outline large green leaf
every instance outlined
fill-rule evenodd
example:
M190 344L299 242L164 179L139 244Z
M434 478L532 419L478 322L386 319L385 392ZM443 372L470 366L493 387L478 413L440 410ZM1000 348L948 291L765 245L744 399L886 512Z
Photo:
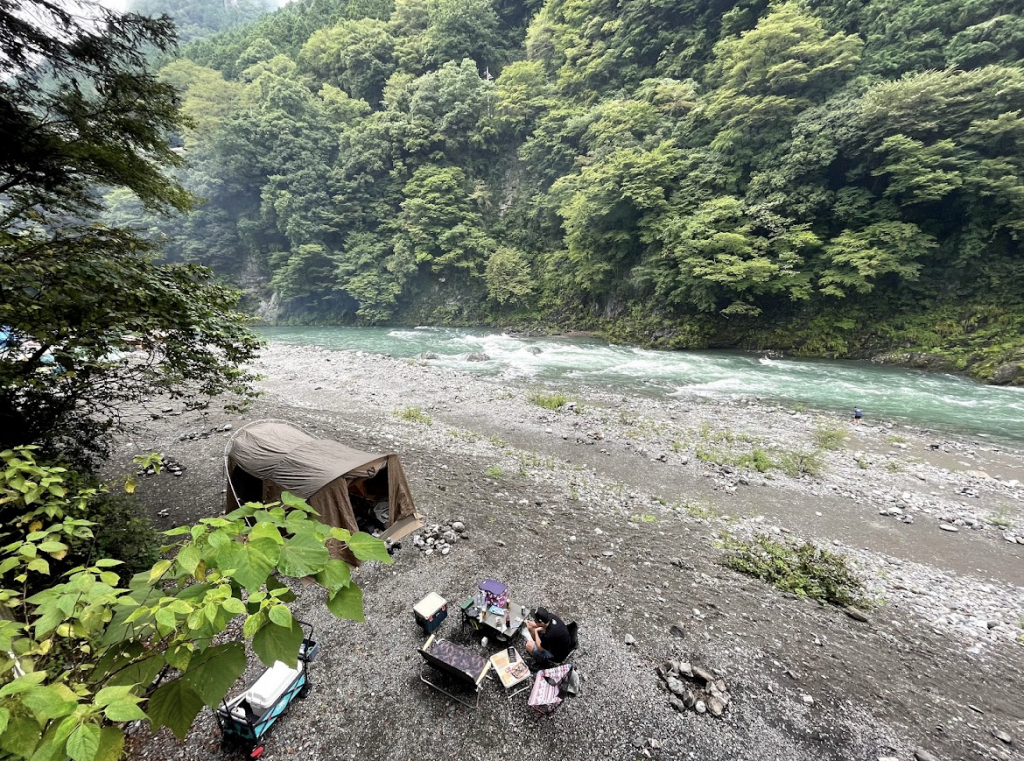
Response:
M284 627L268 622L257 631L252 641L252 647L263 663L270 667L276 661L281 661L293 668L296 666L298 650L303 637L301 628L294 620L291 627Z
M121 728L111 727L104 727L101 730L98 750L94 761L118 761L121 757L124 744L124 736Z
M216 707L227 693L233 683L245 670L247 662L244 646L239 642L231 642L218 646L209 648L193 658L186 673L182 677L196 692L207 706Z
M83 723L71 733L66 744L66 750L69 756L76 761L93 761L98 751L100 736L100 729L98 725L89 723Z
M388 564L392 563L392 559L387 551L385 543L381 540L363 532L359 532L351 536L347 543L348 547L359 560L376 560Z
M22 703L31 710L42 720L46 720L68 715L73 712L79 704L73 693L64 685L51 685L53 686L37 687L26 692L22 698Z
M221 569L233 569L233 577L249 591L253 592L259 589L273 571L280 557L281 549L273 540L265 537L246 543L232 542L224 546L218 556L218 561Z
M19 716L12 716L4 733L0 737L0 748L16 756L27 758L31 755L40 738L40 728L38 723L32 719Z
M363 608L363 597L361 588L354 583L340 589L328 597L327 607L337 617L360 622L364 621Z
M165 660L161 652L155 652L148 656L116 670L107 682L107 686L133 685L138 684L147 687L151 684L165 664Z
M322 569L329 559L329 553L323 542L308 534L302 534L293 536L286 540L280 552L279 568L282 573L297 578L317 573Z
M323 570L314 576L316 581L330 592L333 593L340 589L349 585L351 576L350 569L348 564L336 559L330 559Z
M266 585L267 590L273 593L279 590L283 590L273 596L281 602L288 603L293 602L296 598L295 594L284 584L274 576L270 576L267 580Z
M147 706L147 712L155 728L162 726L168 727L178 738L183 740L204 703L199 694L183 679L175 679L160 686L149 699Z

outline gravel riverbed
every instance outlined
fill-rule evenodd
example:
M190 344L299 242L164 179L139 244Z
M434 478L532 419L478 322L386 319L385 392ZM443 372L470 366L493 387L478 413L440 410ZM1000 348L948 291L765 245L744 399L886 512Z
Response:
M244 416L157 405L145 429L122 441L116 464L127 469L132 455L157 450L183 464L182 476L147 479L139 491L158 524L168 527L217 513L224 507L222 451L233 431L251 420L273 417L361 449L400 454L419 510L430 525L461 521L466 528L446 553L421 551L407 538L389 566L368 563L356 576L365 593L366 623L333 620L317 587L299 588L295 612L315 625L324 654L309 670L315 687L307 700L295 703L270 733L263 758L346 759L501 759L539 755L564 759L942 759L1023 758L1024 720L1024 452L980 438L967 439L866 417L859 426L848 419L751 399L724 402L695 398L658 399L591 388L549 388L434 366L430 362L273 344L256 364L265 396ZM432 591L455 603L487 576L506 582L515 600L544 605L579 623L582 648L572 659L584 678L582 695L569 701L553 721L534 722L523 694L508 701L497 683L487 683L477 711L466 710L419 682L421 632L412 619L411 605ZM875 604L861 620L835 608L788 595L723 567L717 541L723 530L744 538L759 533L803 539L848 556ZM674 708L656 667L670 658L703 667L727 683L731 701L721 718ZM130 745L133 758L219 759L219 729L207 710L184 743L139 729ZM438 633L493 654L460 628L456 610ZM572 403L551 411L529 400L537 391L563 393ZM760 471L747 467L759 451L763 462L787 464Z

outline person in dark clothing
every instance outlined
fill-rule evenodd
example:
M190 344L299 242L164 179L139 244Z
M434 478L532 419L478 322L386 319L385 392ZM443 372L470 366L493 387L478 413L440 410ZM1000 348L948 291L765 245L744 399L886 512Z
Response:
M527 640L526 645L527 652L537 658L550 661L563 661L571 651L571 637L565 623L558 617L552 614L543 607L539 607L535 612L533 621L527 621L527 631L523 633Z

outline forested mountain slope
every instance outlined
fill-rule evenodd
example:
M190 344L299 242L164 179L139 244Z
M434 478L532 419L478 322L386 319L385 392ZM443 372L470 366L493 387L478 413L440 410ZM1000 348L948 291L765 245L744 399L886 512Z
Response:
M1019 239L1024 229L1024 0L876 0L776 2L749 0L306 0L261 17L249 26L193 43L160 76L181 88L195 127L182 138L191 165L184 182L208 203L170 230L169 258L203 262L258 291L280 320L535 325L598 329L612 336L668 347L753 346L830 356L921 355L998 381L1024 383L1024 260ZM111 207L122 220L137 212L116 196Z

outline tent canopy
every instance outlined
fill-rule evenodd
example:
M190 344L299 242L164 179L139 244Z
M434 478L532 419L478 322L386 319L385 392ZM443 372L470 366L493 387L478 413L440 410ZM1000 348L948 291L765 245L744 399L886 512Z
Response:
M318 439L287 423L276 421L257 421L238 429L225 449L225 462L228 485L227 512L248 501L277 501L284 490L304 499L320 513L321 520L330 525L358 531L357 511L364 515L368 506L386 501L388 519L382 538L397 539L422 525L416 512L405 475L397 455L363 452L332 440Z

